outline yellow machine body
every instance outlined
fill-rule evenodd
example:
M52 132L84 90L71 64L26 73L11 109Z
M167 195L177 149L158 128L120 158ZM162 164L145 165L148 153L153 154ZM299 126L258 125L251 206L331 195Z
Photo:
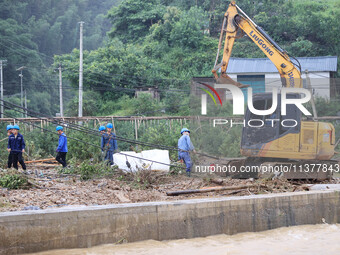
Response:
M246 34L264 53L272 62L276 67L281 77L282 87L298 88L302 88L301 72L295 66L288 55L262 28L257 26L236 4L233 0L226 11L222 27L215 65L212 71L215 77L217 83L230 84L240 87L247 87L231 79L226 72L235 39L239 38ZM247 133L258 132L245 127L243 130L241 146L241 155L252 157L279 158L309 160L313 159L318 160L330 160L334 154L335 132L333 125L329 123L310 121L301 121L300 117L299 129L276 135L280 132L273 131L273 136L262 142L256 142L254 136ZM218 64L219 53L224 39L223 56L220 64ZM265 130L263 133L257 133L257 135L267 134ZM221 70L220 76L216 71Z
M282 158L306 160L330 160L334 154L335 134L334 126L329 123L306 121L301 121L301 129L299 133L290 133L266 143L261 144L258 148L246 149L241 147L241 154L245 156L252 157Z

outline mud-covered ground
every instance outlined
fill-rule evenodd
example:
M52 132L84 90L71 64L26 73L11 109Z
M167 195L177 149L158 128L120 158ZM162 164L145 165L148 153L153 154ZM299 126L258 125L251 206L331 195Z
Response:
M191 177L187 177L184 175L171 175L159 172L151 172L147 171L142 174L125 174L119 171L109 177L91 180L83 181L76 175L70 175L58 174L57 167L46 165L30 165L28 177L31 184L28 189L22 189L12 190L0 187L0 211L12 211L34 209L46 209L66 206L83 205L100 205L116 203L127 203L151 201L158 201L213 197L230 196L239 196L255 194L259 194L283 192L292 192L305 190L304 185L307 182L290 182L278 179L274 180L256 180L252 179L240 180L212 175L195 175ZM190 194L175 196L167 196L166 192L173 191L191 189L199 189L211 187L230 187L243 186L245 185L254 185L256 186L244 189L227 190L195 194ZM333 178L332 180L322 182L325 183L340 183L340 178Z

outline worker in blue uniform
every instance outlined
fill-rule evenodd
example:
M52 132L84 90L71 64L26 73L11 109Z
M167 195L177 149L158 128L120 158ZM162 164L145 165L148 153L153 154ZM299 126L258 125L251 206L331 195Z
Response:
M116 137L115 133L112 132L113 125L111 124L113 123L108 123L106 126L106 130L107 132L102 135L102 137L101 148L105 155L105 156L104 160L108 160L108 161L111 166L114 164L113 157L114 152L118 149Z
M105 154L103 149L104 147L104 136L106 132L106 127L104 126L100 126L99 129L98 129L101 135L101 159L102 161L106 160L104 159L106 155Z
M56 159L62 165L64 169L67 165L66 159L66 155L68 151L67 144L67 137L63 131L63 127L61 126L57 126L56 129L57 133L58 131L59 139L58 146L56 150L57 154Z
M10 168L12 167L12 155L13 154L9 153L8 158L7 167ZM11 125L7 125L7 132L8 138L12 133L13 126Z
M190 156L189 151L193 151L195 154L196 152L192 143L191 142L190 137L190 133L189 129L185 128L184 127L181 131L181 136L178 141L178 158L179 160L183 160L186 166L186 173L188 177L190 177L191 171L192 162Z
M14 125L12 129L12 133L9 137L8 141L8 145L7 149L10 153L12 158L13 167L18 170L18 160L21 165L24 171L25 169L26 171L26 166L23 159L22 154L25 150L25 144L24 137L19 132L20 129L18 125Z

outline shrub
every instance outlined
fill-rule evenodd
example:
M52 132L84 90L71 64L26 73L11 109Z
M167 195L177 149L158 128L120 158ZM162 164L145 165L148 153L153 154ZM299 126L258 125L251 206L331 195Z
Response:
M13 189L17 189L24 188L28 186L28 179L23 176L16 174L6 174L0 177L0 186L2 186L4 188Z

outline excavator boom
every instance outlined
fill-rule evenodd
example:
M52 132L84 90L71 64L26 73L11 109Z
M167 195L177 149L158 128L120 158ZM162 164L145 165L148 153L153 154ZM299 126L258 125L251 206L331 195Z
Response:
M301 111L294 105L289 105L287 113L283 114L279 106L271 116L259 115L253 114L248 107L245 117L244 123L253 123L253 125L246 125L243 127L241 143L241 154L247 157L247 162L252 164L255 162L260 163L269 162L272 164L295 161L303 164L321 160L327 165L334 155L335 133L334 126L330 123L302 120ZM267 33L253 21L232 0L224 16L224 20L222 25L215 65L212 71L217 83L222 84L231 84L241 88L247 86L231 79L227 74L228 63L231 56L234 43L236 39L246 35L253 41L272 62L276 67L281 78L282 86L290 88L302 88L301 69L299 63L292 62L293 57L290 57L287 52L280 47ZM267 110L272 106L273 102L272 96L269 92L262 94L255 94L252 100L254 108L258 110ZM320 179L317 173L304 175L297 175L293 172L290 178L313 178ZM222 61L218 64L220 51L224 41ZM297 93L291 93L291 99L297 99L301 96ZM293 122L296 124L290 126L283 124ZM254 126L254 123L258 123L258 126ZM240 162L233 162L239 165Z
M225 14L220 36L218 51L214 67L212 71L216 79L217 83L227 83L235 85L239 87L247 87L232 80L226 73L228 65L235 39L241 37L245 34L258 46L277 68L280 75L283 87L287 87L302 88L301 71L297 69L286 52L260 27L255 24L236 4L233 0L229 6ZM220 50L225 33L225 37L222 62L218 65L217 64ZM218 77L217 70L221 69L221 73ZM237 36L239 31L242 35ZM242 14L241 16L238 11Z

